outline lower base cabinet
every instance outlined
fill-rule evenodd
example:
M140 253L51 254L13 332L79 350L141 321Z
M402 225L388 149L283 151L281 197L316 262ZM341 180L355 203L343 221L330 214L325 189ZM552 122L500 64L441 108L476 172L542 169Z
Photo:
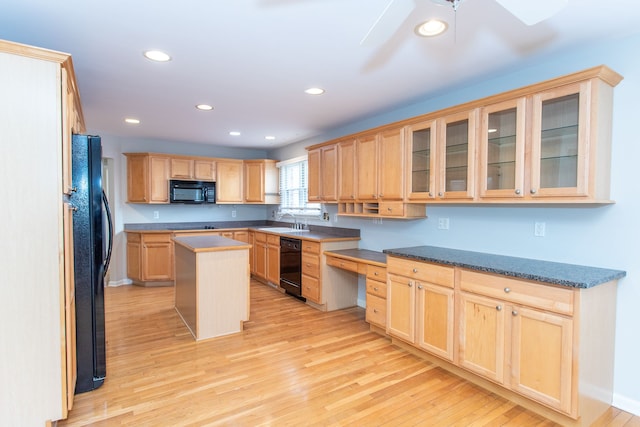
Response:
M387 305L387 275L386 268L373 265L367 265L366 280L366 309L365 318L367 322L383 329L386 329Z
M563 425L589 425L610 406L613 395L613 356L615 328L616 281L585 289L558 286L447 266L388 256L388 300L387 331L389 335L435 356L434 361L443 360L442 366L469 379L480 378L477 382L500 394L501 389L510 397L522 396L515 401Z
M172 233L145 233L127 232L127 275L135 284L144 285L173 285L174 278L173 265L173 257L174 251L172 237Z

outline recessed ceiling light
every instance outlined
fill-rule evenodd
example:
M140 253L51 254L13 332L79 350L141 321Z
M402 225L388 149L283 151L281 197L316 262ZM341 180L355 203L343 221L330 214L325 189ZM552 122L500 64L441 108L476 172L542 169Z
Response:
M170 56L164 52L157 50L149 50L144 52L144 56L148 59L158 62L166 62L171 60Z
M203 111L209 111L213 110L213 106L206 104L200 104L196 105L196 108Z
M265 136L265 139L268 140L274 140L277 138L274 136Z
M131 124L139 124L140 122L140 120L139 119L131 118L125 118L125 122Z
M305 93L312 95L320 95L324 93L325 91L324 89L315 87L313 87L305 90Z
M238 131L231 131L230 130L229 135L234 136L239 136L242 134Z
M415 28L416 34L423 37L431 37L439 35L446 31L448 27L447 23L443 21L436 19L431 19L419 25Z
M497 132L497 129L493 128L489 128L491 129L488 129L488 133L493 133Z

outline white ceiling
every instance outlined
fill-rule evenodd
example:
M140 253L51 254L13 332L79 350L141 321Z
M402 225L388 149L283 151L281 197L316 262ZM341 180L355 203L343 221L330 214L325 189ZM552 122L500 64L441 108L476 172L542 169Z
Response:
M549 20L528 27L493 0L467 0L460 5L454 21L453 9L425 0L396 0L415 3L415 10L385 43L361 46L360 41L390 0L70 0L0 0L0 38L72 53L88 131L131 137L203 143L214 145L271 149L314 136L345 124L399 106L408 104L453 86L493 77L518 66L520 62L551 55L575 45L637 32L640 21L640 6L636 0L569 0L569 6ZM449 31L439 38L427 39L414 36L413 27L430 17L439 17L449 22ZM141 53L151 48L164 50L174 58L169 63L151 63ZM314 97L302 92L311 85L326 88L326 94ZM201 112L193 107L200 102L214 105L213 112ZM142 123L136 126L124 124L124 117L137 117ZM232 129L243 133L238 137L228 136ZM276 141L265 141L265 135L276 135Z

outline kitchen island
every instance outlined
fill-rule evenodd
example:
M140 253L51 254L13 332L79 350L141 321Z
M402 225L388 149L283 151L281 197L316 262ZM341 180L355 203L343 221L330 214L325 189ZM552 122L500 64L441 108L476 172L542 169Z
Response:
M202 340L242 332L243 322L249 320L249 285L250 279L249 250L252 245L219 236L186 236L182 237L174 237L175 249L175 309L196 340Z

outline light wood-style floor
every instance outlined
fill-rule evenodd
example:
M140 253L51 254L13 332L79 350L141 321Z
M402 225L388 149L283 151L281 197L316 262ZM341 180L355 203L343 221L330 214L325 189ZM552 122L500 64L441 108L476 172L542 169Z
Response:
M392 345L389 340L369 331L361 307L323 314L263 284L253 282L251 289L251 321L246 323L242 334L196 343L173 309L173 288L144 288L132 286L106 288L107 378L102 388L77 396L68 420L59 422L60 426L193 426L216 425L252 426L264 425L285 426L315 426L338 425L371 426L550 426L554 424L502 398L488 392ZM597 422L599 426L640 426L640 418L612 408Z

